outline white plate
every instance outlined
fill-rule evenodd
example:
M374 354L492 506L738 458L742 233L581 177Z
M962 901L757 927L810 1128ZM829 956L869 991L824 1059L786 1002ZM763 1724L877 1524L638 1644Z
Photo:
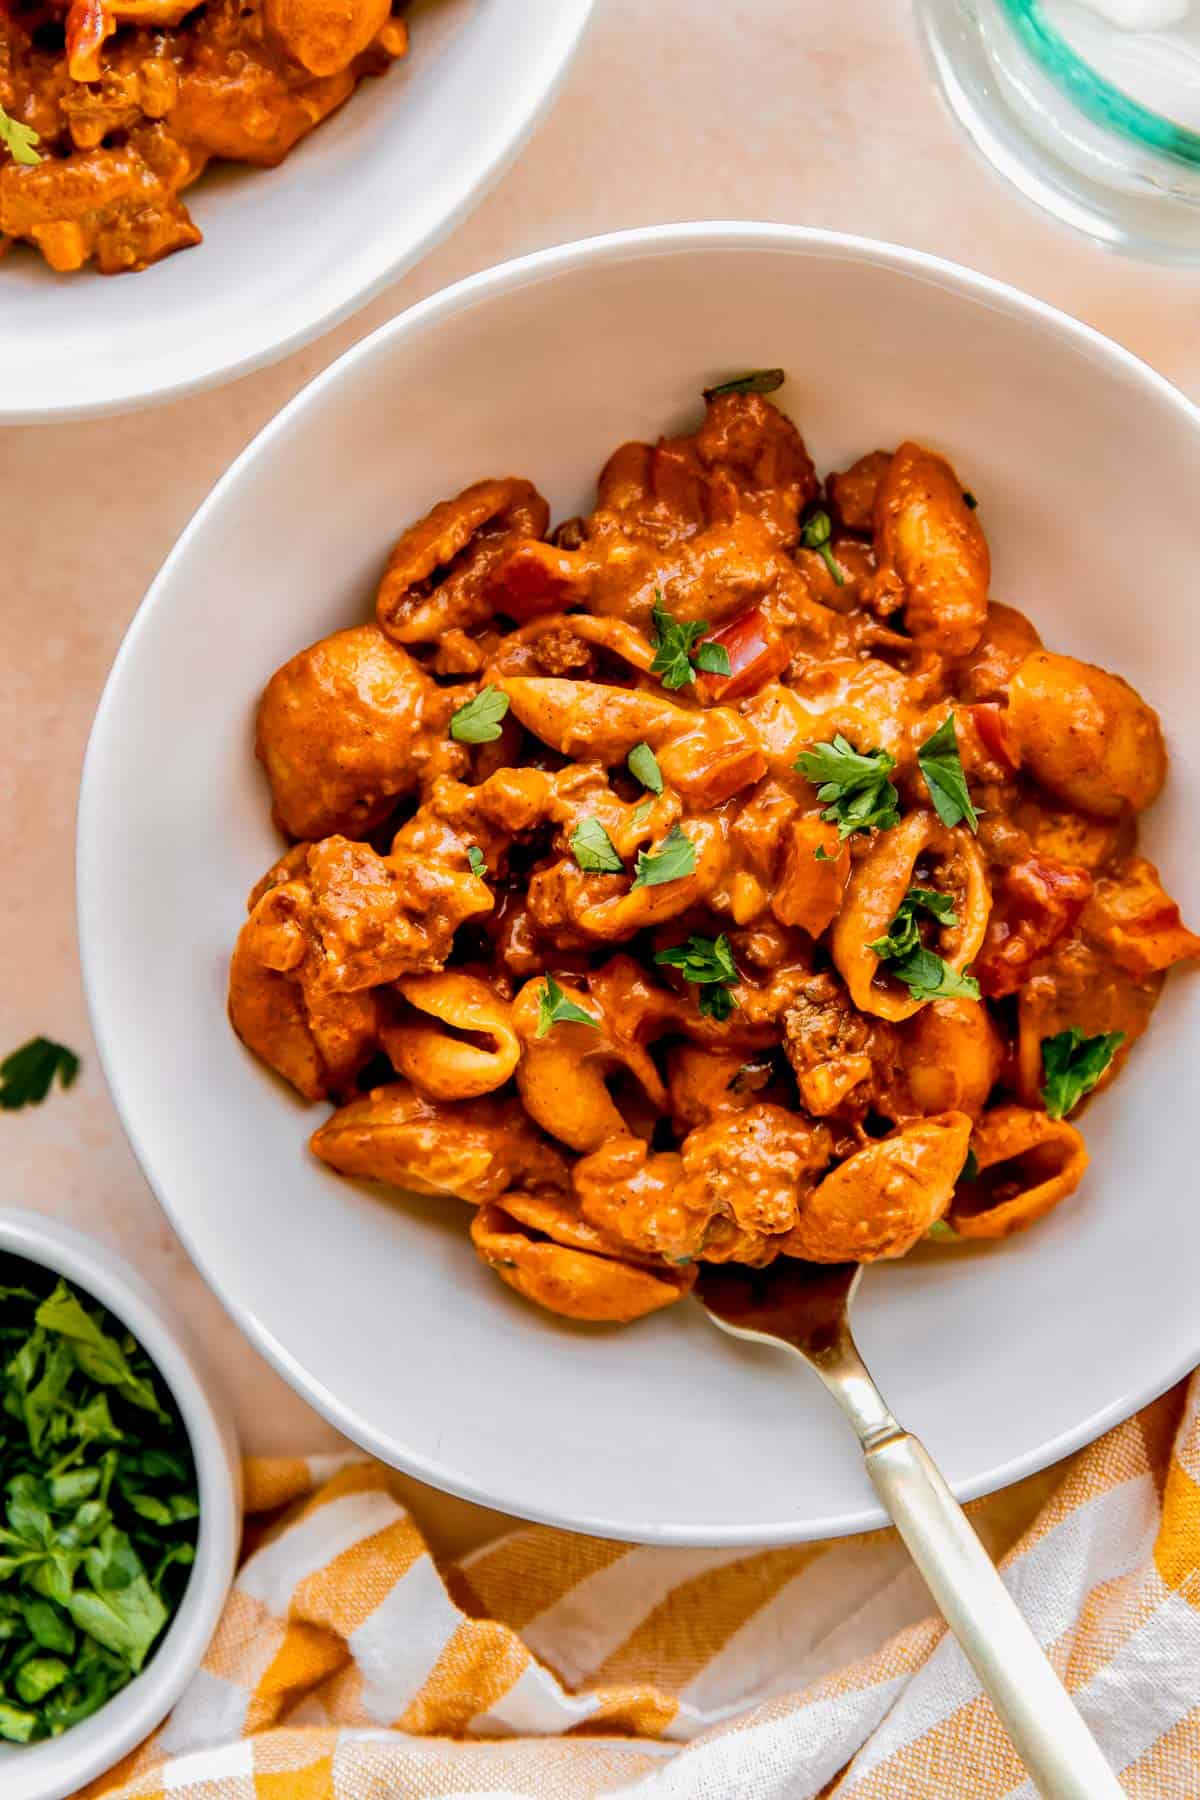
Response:
M389 545L408 520L473 478L512 471L536 479L561 517L587 505L597 470L615 444L696 420L702 383L747 367L783 363L791 377L781 395L823 469L912 433L948 452L979 499L995 558L995 592L1033 613L1051 644L1123 671L1162 711L1174 753L1174 775L1146 834L1172 888L1200 914L1200 747L1194 602L1200 413L1129 354L1032 299L934 258L860 240L775 225L707 224L634 232L549 251L472 278L390 323L300 393L226 474L171 555L130 631L101 703L82 783L79 852L81 938L96 1034L124 1122L150 1180L203 1271L257 1344L327 1417L374 1452L438 1486L528 1517L646 1542L745 1544L799 1539L881 1524L850 1435L815 1382L769 1353L732 1345L686 1304L623 1331L571 1328L518 1300L474 1259L459 1203L395 1198L335 1178L306 1154L305 1136L324 1112L297 1102L237 1044L224 1018L226 965L247 890L278 850L250 740L256 695L274 666L317 635L365 616ZM922 1435L962 1497L984 1492L1044 1465L1128 1414L1200 1360L1194 1125L1200 987L1178 975L1122 1080L1086 1114L1094 1165L1080 1194L1028 1234L992 1247L923 1256L868 1272L856 1313L863 1347L900 1417Z
M185 197L205 241L136 274L108 278L89 269L63 277L23 248L0 262L0 425L80 418L171 399L226 381L283 356L353 312L427 253L469 210L511 161L556 91L591 12L592 0L418 0L409 15L413 38L408 56L380 78L367 81L275 170L214 166Z

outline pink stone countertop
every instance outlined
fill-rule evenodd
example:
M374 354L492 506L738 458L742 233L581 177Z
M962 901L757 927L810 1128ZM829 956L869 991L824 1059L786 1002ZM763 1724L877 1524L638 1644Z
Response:
M957 134L924 67L907 8L886 0L598 0L595 23L554 110L513 168L461 229L406 279L339 330L267 371L173 406L109 421L0 432L0 812L10 871L0 890L0 1043L5 1051L40 1031L81 1049L85 1066L76 1087L39 1108L1 1117L5 1200L61 1217L116 1244L189 1321L226 1375L248 1449L263 1452L329 1447L335 1434L260 1360L193 1269L133 1162L92 1052L76 954L72 825L86 735L106 673L143 592L191 513L238 451L295 391L363 334L441 286L510 256L574 237L630 226L706 217L742 217L813 224L893 240L947 256L1018 285L1100 328L1200 398L1200 278L1115 259L1030 211L981 165ZM490 1534L497 1517L412 1483L412 1508L440 1548L450 1551ZM1000 1540L1011 1535L1046 1485L1041 1478L991 1503Z

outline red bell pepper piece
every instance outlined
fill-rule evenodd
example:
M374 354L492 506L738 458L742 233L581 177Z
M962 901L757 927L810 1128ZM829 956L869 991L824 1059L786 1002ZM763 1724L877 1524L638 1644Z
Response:
M791 660L791 652L766 619L761 608L756 607L740 615L704 640L722 646L729 657L730 673L727 677L707 673L700 678L697 692L705 702L727 703L756 691L781 674Z
M1007 768L1014 771L1019 767L1020 761L1019 753L1009 739L1004 709L994 703L978 703L965 708L973 723L980 741L986 751Z
M1093 890L1092 879L1088 871L1033 854L1006 870L999 882L985 941L973 970L986 997L999 998L1018 990L1038 962L1074 927Z

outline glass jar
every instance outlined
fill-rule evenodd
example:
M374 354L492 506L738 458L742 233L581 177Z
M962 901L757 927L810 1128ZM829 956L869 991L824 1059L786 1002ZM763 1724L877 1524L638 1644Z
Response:
M954 114L986 159L1031 201L1116 251L1179 264L1200 264L1200 0L916 0L917 15L937 77Z

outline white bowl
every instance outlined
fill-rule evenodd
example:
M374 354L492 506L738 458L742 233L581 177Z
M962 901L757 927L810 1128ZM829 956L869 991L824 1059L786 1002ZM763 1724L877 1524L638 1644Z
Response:
M706 224L633 232L551 250L483 274L430 299L363 342L296 398L233 465L175 547L128 635L102 701L84 769L78 846L82 948L96 1033L120 1110L143 1167L199 1265L263 1352L335 1424L379 1455L434 1484L515 1513L619 1537L674 1543L759 1544L881 1524L850 1435L817 1385L771 1354L731 1345L685 1304L622 1331L570 1328L518 1300L474 1259L459 1203L393 1198L332 1176L305 1149L321 1111L302 1106L239 1046L223 1013L227 962L247 889L278 851L250 738L257 693L275 665L320 634L366 616L390 542L431 503L481 475L519 472L541 483L560 518L588 505L598 467L618 442L696 421L701 384L747 367L781 363L791 374L781 396L824 470L912 433L948 452L979 499L996 561L995 592L1033 613L1050 643L1122 671L1163 710L1175 771L1146 834L1172 888L1200 914L1200 735L1195 726L1194 520L1200 481L1200 413L1135 358L1048 307L969 271L895 247L775 225ZM1086 1114L1094 1164L1081 1195L1026 1235L998 1245L869 1270L857 1311L862 1343L901 1417L924 1436L961 1495L978 1494L1044 1465L1134 1410L1200 1359L1200 1209L1194 1205L1194 1072L1200 1047L1200 988L1177 975L1122 1080Z
M196 1558L181 1603L163 1639L138 1676L91 1717L57 1738L25 1746L0 1746L0 1791L6 1800L61 1800L112 1767L160 1723L198 1668L214 1632L233 1578L241 1526L241 1480L237 1441L227 1404L176 1324L169 1321L158 1298L128 1265L100 1243L48 1218L20 1209L0 1209L0 1249L59 1272L78 1289L100 1302L133 1333L156 1366L177 1404L190 1442L198 1478L200 1513Z
M107 279L90 270L60 277L29 251L14 252L0 264L0 425L80 418L163 401L218 384L277 359L349 315L411 266L462 218L507 166L553 97L590 15L593 0L418 0L411 13L412 43L408 56L379 79L367 81L276 170L213 167L186 196L205 241L140 273Z

